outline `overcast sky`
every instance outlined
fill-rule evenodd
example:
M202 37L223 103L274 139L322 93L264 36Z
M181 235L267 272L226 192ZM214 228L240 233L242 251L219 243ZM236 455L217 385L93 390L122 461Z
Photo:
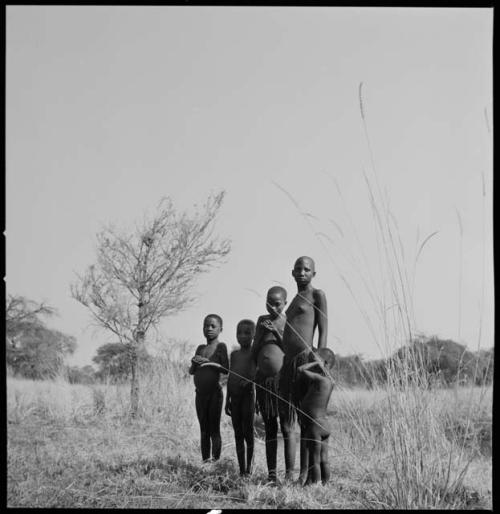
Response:
M181 210L204 201L209 193L224 189L227 193L217 224L217 232L233 241L228 261L197 281L197 305L163 323L157 337L165 343L171 338L189 340L193 347L202 342L203 315L215 311L224 318L223 340L234 347L236 322L243 318L256 318L263 313L266 289L278 283L285 286L291 300L296 291L291 272L296 257L307 254L316 260L315 286L324 290L328 299L329 346L340 355L360 353L369 358L381 355L365 320L377 318L365 284L381 281L373 214L362 171L373 178L373 168L390 201L414 291L415 324L418 331L460 341L472 349L493 346L492 138L488 129L492 116L492 9L160 7L8 6L6 60L6 182L7 292L50 303L60 312L49 325L76 337L79 346L71 362L88 365L98 346L114 340L112 335L89 328L91 319L86 309L70 297L69 285L95 258L95 233L109 221L128 226L168 195ZM360 114L358 91L361 81L368 141ZM414 269L415 252L427 236L438 231L424 246ZM289 194L308 215L301 215Z

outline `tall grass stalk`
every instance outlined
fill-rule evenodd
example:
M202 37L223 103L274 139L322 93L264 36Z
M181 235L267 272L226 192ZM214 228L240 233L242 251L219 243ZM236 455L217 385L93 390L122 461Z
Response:
M414 309L414 286L418 260L424 248L438 232L432 232L418 245L413 262L413 274L411 278L396 217L391 210L387 192L383 193L377 171L368 129L363 91L360 83L359 92L360 113L370 161L370 175L366 169L362 171L371 210L378 255L381 286L376 290L370 272L364 270L369 279L362 282L373 304L373 311L381 326L382 339L378 339L371 316L359 300L358 295L331 255L311 220L301 208L297 200L279 184L275 184L288 196L324 249L358 308L372 335L375 344L382 349L388 362L386 382L381 389L384 398L385 416L380 422L381 446L385 449L391 472L371 473L376 477L380 477L377 497L381 505L394 508L437 508L450 507L461 490L474 453L468 450L465 439L447 429L448 423L432 405L436 393L421 352L407 350L394 355L394 351L413 341L416 333ZM347 408L350 424L362 440L372 441L370 430L371 422L361 418L359 410ZM461 421L467 434L472 422L473 410L479 406L470 401ZM356 237L360 253L364 249L361 241ZM459 330L461 322L461 303L459 303ZM354 269L359 266L355 259L351 258ZM462 241L462 222L457 210L461 230L460 235ZM336 228L338 232L343 233L342 227ZM459 250L462 258L462 242ZM336 183L340 197L341 190Z

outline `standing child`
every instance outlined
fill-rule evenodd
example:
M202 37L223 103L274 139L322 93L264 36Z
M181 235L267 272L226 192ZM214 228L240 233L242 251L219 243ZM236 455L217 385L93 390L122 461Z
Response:
M198 347L191 361L190 374L194 375L194 382L196 390L195 405L201 433L201 450L203 462L210 460L210 452L212 448L212 460L218 460L221 452L221 445L220 424L223 401L222 389L219 381L220 373L227 373L229 365L226 345L218 340L219 335L222 331L222 318L215 314L209 314L204 318L203 332L207 342Z
M287 321L283 335L284 360L280 375L279 389L280 395L285 401L279 403L280 407L285 412L280 412L280 416L283 420L282 429L284 443L286 478L292 479L295 460L296 443L294 426L295 428L296 409L299 405L300 395L296 387L296 371L299 366L308 362L308 356L313 346L313 337L317 327L318 333L318 348L326 347L328 322L326 297L323 291L312 286L312 280L316 274L314 261L311 257L303 256L298 258L295 262L292 274L297 285L297 293L286 312ZM307 463L305 459L305 449L301 443L301 460L299 481L303 482L304 478L307 473Z
M227 385L225 411L227 415L231 416L235 436L236 452L241 476L249 475L252 470L254 447L254 430L255 392L254 388L255 366L252 356L251 345L255 332L255 324L252 320L244 319L238 323L236 336L241 348L232 352L230 358L229 375ZM245 459L245 441L246 443L246 462Z
M312 351L310 354L309 363L299 366L297 370L298 384L306 392L300 403L299 415L301 427L301 446L304 445L305 451L304 456L308 465L307 477L303 484L307 485L321 481L324 485L330 478L330 469L328 461L328 443L330 432L330 427L326 415L326 411L333 387L333 381L330 372L335 362L335 356L330 349L324 347L317 350L316 355L319 359L315 358Z
M266 458L269 482L275 483L277 479L277 469L278 419L279 413L278 400L279 394L278 390L279 374L283 361L282 338L286 318L282 312L286 304L287 292L283 287L275 286L268 290L266 300L266 309L269 314L260 316L257 322L257 327L252 350L257 367L256 378L256 394L257 410L261 413L265 428L265 436Z

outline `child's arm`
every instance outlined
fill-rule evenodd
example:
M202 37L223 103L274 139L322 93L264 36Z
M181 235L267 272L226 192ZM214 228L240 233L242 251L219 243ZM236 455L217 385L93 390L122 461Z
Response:
M193 375L196 371L196 370L200 363L201 359L205 359L199 354L199 352L203 346L201 345L197 347L194 357L191 360L191 365L189 369L189 374Z
M217 349L217 355L215 360L214 358L214 362L217 362L221 367L220 371L223 373L227 374L229 369L229 361L226 344L222 342L220 342Z
M224 408L224 412L229 416L231 416L231 398L230 381L226 392L226 404ZM233 369L233 360L234 350L231 354L229 367L229 371L231 374L231 369Z
M306 373L307 371L307 376L311 377L311 369L317 368L314 373L315 377L321 376L317 373L322 372L324 376L330 376L324 364L320 359L314 352L314 355L316 360L312 362L302 365L297 368L298 372L302 372Z
M314 295L314 299L315 315L317 320L318 332L318 348L323 348L327 346L328 319L327 316L327 303L325 293L321 290L315 290Z
M271 332L276 338L279 345L280 347L282 344L282 334L275 326L270 319L266 319L262 324L263 327Z
M251 348L252 356L255 363L257 363L257 357L259 352L261 348L261 341L263 333L263 330L261 325L262 319L263 316L260 316L257 321L256 326L256 330Z
M298 368L297 367L297 371L302 374L306 377L312 380L318 380L322 376L317 373L313 372L308 369L299 369L303 367L302 366ZM317 365L317 363L316 363L312 363L310 364Z
M302 372L314 367L317 366L321 368L321 366L319 362L315 361L314 362L310 362L302 365L297 368L298 373L299 372Z

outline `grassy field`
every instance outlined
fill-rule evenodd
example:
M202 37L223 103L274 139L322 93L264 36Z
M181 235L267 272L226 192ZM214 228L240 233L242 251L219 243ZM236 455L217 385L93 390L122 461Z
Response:
M8 507L121 508L321 508L348 509L434 508L491 509L491 428L492 388L459 388L426 390L421 388L383 388L375 390L334 390L329 406L332 434L330 440L331 481L327 486L318 485L302 488L292 484L281 484L277 487L267 487L263 429L260 418L256 419L256 450L254 472L250 478L240 479L237 468L234 440L229 418L223 414L222 429L223 447L221 461L202 465L199 447L199 430L194 407L194 389L190 377L175 363L159 360L141 384L140 414L134 421L128 417L129 389L125 386L93 386L71 385L64 381L38 382L9 378L7 383L8 409ZM283 451L279 446L278 467L283 477Z

